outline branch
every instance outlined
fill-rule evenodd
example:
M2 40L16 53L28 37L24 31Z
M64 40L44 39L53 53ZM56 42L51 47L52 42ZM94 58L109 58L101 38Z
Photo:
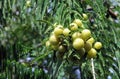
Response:
M95 71L94 66L93 58L91 59L92 71L93 75L93 79L96 79L95 75Z

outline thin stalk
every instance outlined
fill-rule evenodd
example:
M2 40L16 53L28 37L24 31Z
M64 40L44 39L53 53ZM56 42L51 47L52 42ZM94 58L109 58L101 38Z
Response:
M94 64L93 57L91 60L92 71L93 75L93 79L96 79L95 73Z

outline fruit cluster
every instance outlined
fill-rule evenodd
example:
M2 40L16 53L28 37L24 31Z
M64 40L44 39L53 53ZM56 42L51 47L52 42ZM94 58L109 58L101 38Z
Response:
M97 50L101 49L102 45L102 43L100 42L95 42L95 39L93 38L90 30L85 28L83 23L82 20L78 19L75 19L69 26L65 28L61 25L56 25L56 26L51 34L49 38L50 39L46 41L46 47L50 48L50 49L55 51L56 54L55 54L58 59L62 59L65 58L69 60L70 60L74 61L72 60L78 61L83 57L88 58L86 59L95 58L97 53L96 49ZM87 56L84 56L85 55Z

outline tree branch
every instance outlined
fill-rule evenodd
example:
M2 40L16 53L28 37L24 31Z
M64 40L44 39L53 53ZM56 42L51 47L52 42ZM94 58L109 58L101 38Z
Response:
M94 64L93 57L91 60L92 71L93 75L93 79L96 79L95 74Z

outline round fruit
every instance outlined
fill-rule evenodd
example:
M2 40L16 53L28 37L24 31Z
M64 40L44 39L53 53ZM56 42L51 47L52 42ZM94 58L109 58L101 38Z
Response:
M81 34L81 38L82 36L83 40L88 40L86 39L90 38L91 34L90 30L86 29L84 29Z
M76 23L71 23L70 25L70 29L73 31L78 29L78 27Z
M81 33L79 32L74 32L72 35L72 39L75 40L76 38L80 38L81 37Z
M73 42L73 48L77 50L79 50L84 47L84 41L80 38L76 38Z
M63 34L63 28L61 27L56 27L54 30L54 34L57 36L61 34Z
M85 42L87 42L93 44L95 41L96 40L92 37Z
M94 44L94 48L97 49L101 49L102 47L102 43L101 42L97 42Z
M52 45L55 45L59 43L58 39L54 34L50 36L49 40Z
M46 41L46 47L49 47L50 45L50 41L48 41L50 40Z
M80 19L76 19L72 22L76 23L79 27L83 28L82 23L82 22Z
M26 2L26 6L29 7L31 6L31 1L29 0Z
M85 53L85 49L83 48L81 48L81 49L77 51L80 55L82 57Z
M96 57L97 51L93 48L91 48L89 52L88 50L87 58L95 58Z
M67 28L66 27L63 31L63 35L68 36L70 32L71 31Z
M66 49L65 48L63 45L60 45L58 49L59 52L65 52Z
M86 42L84 46L86 52L87 50L87 52L92 48L92 44L88 42Z
M88 18L89 17L85 14L82 14L84 19L87 20Z

